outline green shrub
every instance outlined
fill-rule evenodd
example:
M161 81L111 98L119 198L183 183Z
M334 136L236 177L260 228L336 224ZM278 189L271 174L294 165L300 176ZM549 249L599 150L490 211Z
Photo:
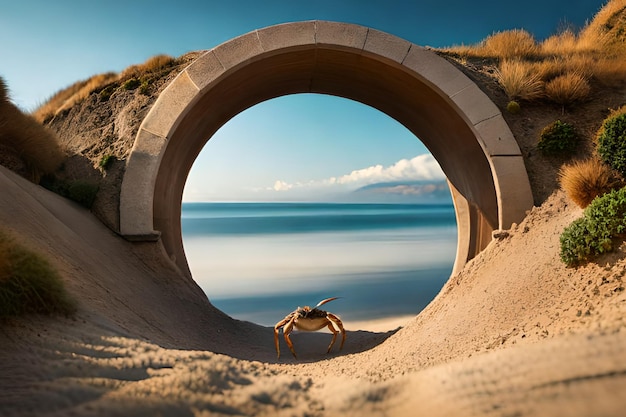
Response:
M575 152L578 144L578 135L573 125L557 120L556 121L547 126L542 130L538 144L538 148L545 156L560 155L570 155Z
M139 92L144 95L149 95L150 93L150 82L147 80L143 80L139 88Z
M141 85L141 81L139 79L135 78L130 78L132 79L129 79L123 83L122 88L125 90L133 90L137 88Z
M58 272L42 257L18 244L4 232L0 231L0 318L32 313L47 314L57 313L64 314L73 314L76 309L76 303L67 293Z
M115 88L113 85L109 85L99 92L100 101L104 102L108 101L115 90Z
M107 155L103 155L100 161L99 165L102 169L107 170L113 163L116 159L115 155L105 154Z
M78 180L71 182L67 188L67 197L77 202L83 206L87 208L91 208L96 197L99 188L98 185L92 183L87 181L81 180Z
M566 228L560 238L560 259L569 266L574 266L582 264L591 260L598 255L612 251L614 247L614 240L626 231L626 187L618 190L614 190L595 199L584 211L583 217L575 221Z
M507 111L512 114L518 114L521 110L521 108L518 102L513 100L512 100L508 102L507 107Z
M604 162L626 177L626 113L621 113L608 117L604 122L598 134L597 147L598 153Z

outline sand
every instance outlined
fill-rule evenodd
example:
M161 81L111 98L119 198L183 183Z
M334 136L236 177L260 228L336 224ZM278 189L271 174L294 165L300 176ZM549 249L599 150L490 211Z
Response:
M626 407L626 333L624 329L626 302L623 279L626 264L625 249L579 269L566 268L558 258L560 231L582 212L557 190L541 206L533 209L524 221L499 236L457 276L452 276L432 303L419 316L372 323L345 323L349 333L344 349L325 354L329 333L299 333L292 337L300 358L296 362L281 340L283 354L277 362L271 328L234 320L214 308L194 282L184 278L153 244L134 245L115 235L87 211L0 168L0 219L24 244L48 256L62 274L72 295L81 302L76 317L27 317L0 324L0 416L132 416L285 415L294 416L485 416L620 416Z

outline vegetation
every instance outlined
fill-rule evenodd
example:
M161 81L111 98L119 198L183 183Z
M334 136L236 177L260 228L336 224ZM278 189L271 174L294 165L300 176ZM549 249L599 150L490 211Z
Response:
M445 51L464 60L475 58L494 61L495 70L493 74L511 100L516 99L532 101L540 100L545 98L564 107L586 99L590 91L590 80L608 86L621 86L626 69L626 20L623 15L626 8L626 0L611 0L601 9L592 21L578 33L568 28L540 42L536 42L532 35L519 29L495 33L476 45L450 47Z
M572 201L573 201L580 207L584 209L597 197L609 192L624 185L620 178L612 169L597 158L591 158L584 161L577 161L571 164L564 165L559 172L559 180L561 187Z
M568 28L540 42L536 42L530 34L520 30L505 31L494 34L477 45L453 47L443 51L460 60L465 62L475 57L492 69L486 72L494 77L510 100L506 110L515 115L520 101L553 103L562 106L560 111L589 99L593 86L622 89L626 73L626 0L610 0L580 32ZM563 166L559 173L559 181L562 188L575 203L585 209L585 216L568 227L561 237L561 258L569 265L579 264L611 249L615 238L623 233L625 218L625 191L616 189L623 186L626 175L626 105L605 121L597 136L596 151L599 156ZM567 156L576 152L580 141L592 139L580 137L572 125L557 121L543 129L538 145L541 154Z
M597 149L598 153L604 162L626 177L626 106L607 117L604 122L597 135Z
M545 84L545 94L551 101L564 106L586 99L589 94L591 89L585 76L580 72L566 72L566 73L558 76L552 79Z
M576 266L589 261L602 254L612 251L615 245L614 241L626 231L626 187L612 191L597 198L585 209L583 217L575 221L566 228L560 238L560 256L563 262L569 266Z
M42 178L41 185L49 190L78 203L84 207L89 209L92 207L98 192L99 188L98 184L89 181L83 180L66 181L57 179L54 175L50 175Z
M58 273L49 263L46 259L22 246L6 233L0 230L0 318L33 313L46 314L58 313L67 315L76 312L76 303L68 294Z
M514 100L519 99L529 101L537 99L543 96L544 92L544 84L539 74L530 72L532 69L519 60L505 60L496 71L496 77L509 99Z
M507 111L512 114L517 114L521 111L521 107L519 103L516 101L512 100L507 103Z
M105 154L101 159L99 165L101 169L107 170L113 163L116 159L117 158L113 155L109 154Z
M7 89L4 82L0 77L0 145L18 156L26 165L30 171L30 179L37 182L41 176L55 171L63 162L65 155L55 135L39 123L32 117L24 113L9 100Z
M48 121L58 113L69 109L89 96L92 92L97 91L116 80L117 74L110 72L108 73L98 74L87 79L76 83L65 89L57 93L43 105L33 112L33 117L41 123Z
M67 189L67 196L74 201L78 202L78 203L87 208L91 208L96 197L99 188L98 185L92 183L87 181L81 180L77 180L70 183Z
M110 72L96 75L85 80L76 83L56 93L45 103L33 112L33 117L41 123L48 121L57 114L68 109L84 100L91 94L95 92L99 94L100 101L108 101L115 91L121 87L124 91L142 87L141 93L146 95L149 82L146 77L146 86L143 85L144 81L140 81L141 77L161 76L171 70L176 63L175 59L167 55L157 55L148 59L142 64L130 66L120 74Z
M141 85L141 81L135 78L131 78L127 80L122 84L122 88L125 90L133 90L137 88Z
M542 130L538 144L538 149L545 155L571 155L576 149L578 144L579 138L574 126L568 123L557 120Z

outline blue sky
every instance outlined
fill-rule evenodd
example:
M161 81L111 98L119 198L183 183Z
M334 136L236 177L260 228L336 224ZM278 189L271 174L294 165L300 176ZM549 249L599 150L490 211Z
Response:
M476 43L495 31L524 28L541 40L567 24L579 28L599 10L604 0L529 0L521 2L449 0L397 1L389 0L245 1L117 1L12 1L0 0L0 74L8 85L12 100L24 110L32 110L60 89L96 74L111 71L117 72L157 54L181 55L189 51L209 49L232 38L255 29L284 22L319 19L355 23L387 32L417 44L437 47ZM293 95L262 103L236 116L212 137L192 168L185 192L185 200L282 200L325 199L372 182L444 178L422 143L399 124L378 111L348 100L320 95Z

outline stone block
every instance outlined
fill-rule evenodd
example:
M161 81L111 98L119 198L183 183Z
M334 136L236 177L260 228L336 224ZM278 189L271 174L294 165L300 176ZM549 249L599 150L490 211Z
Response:
M473 83L450 97L454 103L455 103L472 125L476 125L484 121L502 114L497 107L476 84Z
M334 50L340 47L345 47L349 49L363 50L367 38L368 28L363 26L326 21L316 21L316 43L321 46L331 45Z
M263 53L263 49L259 40L257 30L240 36L218 46L212 50L225 69L228 70L248 60L254 59Z
M389 59L398 63L402 63L406 56L411 46L411 43L405 40L381 31L373 29L369 29L364 47L364 53L369 53L377 57L384 57Z
M520 149L512 133L501 114L478 123L475 127L477 133L477 137L481 142L483 147L488 155L492 156L521 155Z
M224 67L215 54L213 50L207 52L197 59L190 65L185 70L190 79L200 91L207 87L210 83L225 72Z
M402 64L416 73L418 77L425 79L431 87L440 90L449 97L457 94L473 84L469 78L452 64L432 51L416 45L412 45Z
M268 52L285 48L301 46L315 46L315 21L301 22L277 25L258 30L257 35L263 51Z
M497 156L491 158L492 172L494 172L494 182L498 199L498 205L499 229L508 230L513 223L519 223L526 217L527 211L533 207L534 202L531 189L526 174L526 169L522 156Z
M191 108L190 104L199 92L198 88L186 72L181 72L168 86L161 94L142 123L141 128L159 136L168 137L178 123Z

